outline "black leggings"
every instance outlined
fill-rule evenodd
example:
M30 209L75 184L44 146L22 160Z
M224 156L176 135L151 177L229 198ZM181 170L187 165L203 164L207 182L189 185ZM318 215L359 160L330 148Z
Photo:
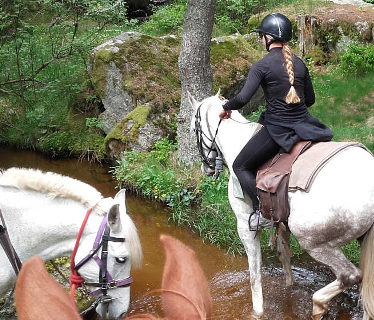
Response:
M238 179L243 190L252 200L254 210L259 209L259 202L257 197L256 180L256 172L257 168L279 152L280 148L278 144L274 141L265 127L262 128L251 138L238 155L233 164L233 169Z

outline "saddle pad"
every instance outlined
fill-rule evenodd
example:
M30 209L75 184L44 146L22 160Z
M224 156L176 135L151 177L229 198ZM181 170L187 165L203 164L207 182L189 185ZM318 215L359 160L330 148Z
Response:
M314 144L308 149L300 155L293 165L289 183L289 191L302 190L308 193L317 174L330 159L336 154L351 147L361 147L371 153L363 144L356 142L319 142Z

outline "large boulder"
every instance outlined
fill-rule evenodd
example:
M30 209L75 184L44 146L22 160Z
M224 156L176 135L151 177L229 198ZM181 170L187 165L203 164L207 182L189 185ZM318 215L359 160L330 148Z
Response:
M103 129L107 135L106 145L112 157L118 157L121 152L126 150L147 151L153 146L154 142L167 135L174 136L176 132L176 118L180 104L181 88L179 77L178 60L181 39L175 36L159 37L153 37L134 32L126 32L110 40L99 46L92 51L89 68L89 72L97 95L101 98L105 111L100 115L103 125ZM220 89L223 95L230 97L238 90L237 84L245 78L252 63L260 58L265 53L259 49L258 36L238 36L224 37L212 40L211 53L211 61L214 72L214 91Z

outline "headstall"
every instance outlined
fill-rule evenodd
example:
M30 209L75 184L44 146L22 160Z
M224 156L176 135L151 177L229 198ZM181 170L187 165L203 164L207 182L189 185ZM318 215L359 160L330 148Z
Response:
M108 247L109 241L118 242L125 242L125 238L110 237L110 228L107 222L107 215L104 216L98 231L92 248L88 255L83 258L80 262L75 265L75 258L77 250L78 250L79 242L89 216L92 210L90 208L87 212L77 237L74 249L71 258L70 267L71 273L70 278L71 298L75 304L74 294L76 289L81 286L90 286L99 288L89 293L98 298L94 304L95 306L100 303L108 303L113 299L108 294L108 290L115 288L130 286L133 281L131 276L121 280L114 280L107 269ZM85 282L83 278L79 275L78 271L88 260L93 259L99 265L99 282ZM101 247L101 253L100 258L97 253Z
M198 107L195 116L195 128L194 130L196 135L197 147L203 163L209 167L210 169L215 171L214 176L216 180L219 175L223 170L223 165L224 165L222 153L216 143L216 139L218 132L219 127L222 121L221 118L219 122L216 130L214 136L210 130L208 122L206 117L207 126L209 133L210 137L202 130L201 123L201 110L202 102ZM216 158L214 159L209 158L210 152L216 152L217 154ZM204 137L210 142L210 146L205 142ZM204 151L204 146L208 151L207 156Z

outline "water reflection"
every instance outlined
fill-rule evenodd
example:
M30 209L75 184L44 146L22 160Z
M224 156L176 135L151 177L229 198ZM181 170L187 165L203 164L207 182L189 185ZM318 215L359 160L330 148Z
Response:
M144 253L144 263L141 269L133 271L132 300L129 311L130 315L147 312L157 314L161 316L159 296L151 291L160 288L162 272L165 256L159 240L160 234L168 234L174 236L195 250L204 271L210 282L214 306L213 319L229 320L234 319L250 319L251 304L251 296L246 257L234 257L212 245L204 244L200 238L188 231L168 223L168 213L166 208L161 205L128 193L127 198L127 208L139 231ZM331 272L309 260L298 260L292 270L297 282L292 288L285 288L283 273L279 267L279 263L272 262L271 266L264 266L263 271L264 297L266 319L282 320L291 319L310 319L312 307L312 293L334 280ZM113 196L116 192L116 184L109 173L110 167L69 159L53 160L34 152L0 148L0 168L6 168L14 166L36 168L43 170L56 172L76 178L93 185L105 196ZM346 320L350 319L357 320L363 316L357 304L358 300L358 288L356 287L341 294L330 303L330 310L324 319Z

